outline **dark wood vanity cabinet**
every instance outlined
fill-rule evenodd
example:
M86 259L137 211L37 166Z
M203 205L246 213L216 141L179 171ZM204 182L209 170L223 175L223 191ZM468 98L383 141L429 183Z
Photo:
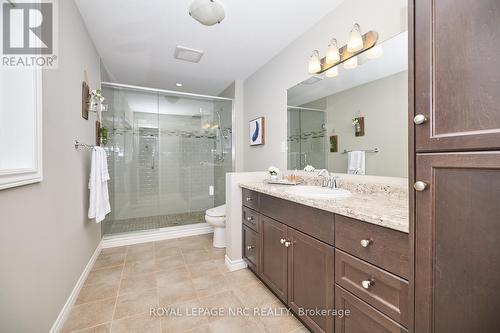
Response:
M417 117L415 124L410 124L410 186L418 182L410 201L410 227L412 272L411 281L412 290L410 304L415 306L410 331L417 333L479 332L484 333L500 332L500 293L497 286L500 282L500 252L497 244L500 234L500 19L500 0L467 1L463 0L411 0L410 5L410 52L409 93L410 119Z
M279 222L263 216L261 216L261 220L262 226L261 230L262 248L262 263L260 272L260 276L264 282L268 285L281 300L285 302L287 301L287 248L285 247L286 237L286 226Z
M417 152L430 151L447 151L500 149L500 23L500 0L482 0L478 1L462 0L414 0L414 25L415 115L424 115L428 120L415 127L415 142Z
M331 333L336 332L406 332L405 328L408 324L408 282L405 278L408 271L408 256L408 235L395 231L260 193L246 190L243 193L243 236L244 258L250 267L261 279L300 319L313 332ZM332 311L336 309L347 309L351 311L351 318L335 317L333 313L318 315L316 311ZM256 260L247 252L248 244L256 243L260 257ZM372 320L376 323L373 330L369 330ZM346 306L336 307L335 302ZM343 292L335 294L335 288ZM371 282L367 287L363 284L367 282ZM360 327L366 331L357 331ZM247 202L246 198L254 198Z
M294 312L300 314L300 309L311 309L326 310L334 308L334 249L331 245L326 244L292 228L287 228L287 238L290 245L288 248L288 304ZM332 332L334 325L334 316L317 316L313 314L309 315L302 315L301 319L306 322L307 326L312 328L314 332Z

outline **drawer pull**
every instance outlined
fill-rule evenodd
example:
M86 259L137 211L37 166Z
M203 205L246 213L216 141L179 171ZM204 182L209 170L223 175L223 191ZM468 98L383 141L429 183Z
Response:
M247 250L249 251L255 248L253 247L255 246L249 246L251 245L247 246Z
M250 197L246 197L246 201L249 202L253 200L254 199Z
M370 280L365 280L361 282L363 288L368 290L368 289L374 285L374 280L372 279Z
M249 222L254 220L254 218L250 216L246 218L247 222L248 220Z
M366 248L374 242L370 239L364 239L360 241L360 243L362 247Z
M280 243L283 244L285 244L286 240L287 239L282 239L284 238L280 239Z
M287 247L288 248L291 244L291 242L290 241L286 241L284 244L286 248Z

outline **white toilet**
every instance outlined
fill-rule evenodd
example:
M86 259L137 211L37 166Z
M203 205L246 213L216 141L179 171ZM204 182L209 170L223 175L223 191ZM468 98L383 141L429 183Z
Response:
M214 227L213 246L217 248L225 248L225 231L226 209L226 204L210 209L206 211L205 219L207 223Z

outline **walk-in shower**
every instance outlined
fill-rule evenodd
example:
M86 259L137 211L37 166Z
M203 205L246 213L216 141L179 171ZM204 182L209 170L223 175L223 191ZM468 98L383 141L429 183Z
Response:
M102 126L108 129L109 137L105 148L108 154L108 163L111 179L109 185L110 199L112 211L104 222L102 232L106 235L155 229L199 223L204 223L204 214L205 210L225 203L225 173L231 171L233 166L232 145L232 103L231 99L104 83L103 93L109 106L109 111L104 113Z

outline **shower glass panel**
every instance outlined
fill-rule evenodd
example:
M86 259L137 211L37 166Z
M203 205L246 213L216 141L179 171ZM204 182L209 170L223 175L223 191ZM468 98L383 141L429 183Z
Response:
M288 168L292 170L297 169L303 169L306 165L311 165L317 169L321 169L326 168L326 141L325 118L325 112L319 111L315 111L298 107L288 107L288 152L287 156L288 160Z
M205 210L225 203L225 173L232 171L232 147L231 143L232 125L232 100L224 99L181 95L157 91L151 92L107 85L103 85L103 92L109 105L109 111L104 114L103 124L109 131L109 138L106 147L111 180L109 184L110 199L112 212L103 223L103 234L114 234L164 228L205 222L204 217Z

